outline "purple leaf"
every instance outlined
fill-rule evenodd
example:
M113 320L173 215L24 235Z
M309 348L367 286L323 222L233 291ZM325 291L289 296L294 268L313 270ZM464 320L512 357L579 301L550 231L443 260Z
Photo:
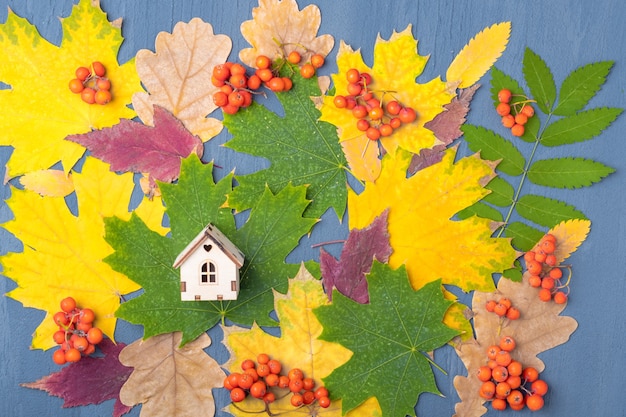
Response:
M446 146L462 135L460 127L466 120L466 116L469 110L469 106L475 92L480 85L476 84L468 88L460 90L458 97L456 97L448 104L444 106L446 110L440 113L431 121L425 123L424 127L434 132L435 136Z
M425 148L421 150L419 154L414 154L411 160L411 162L407 171L409 175L413 175L418 171L435 164L441 161L443 157L446 147L445 145L436 145L431 149Z
M109 339L105 339L98 345L104 357L88 356L63 368L61 371L53 373L34 382L21 384L21 386L45 391L64 400L63 406L64 408L94 404L99 404L110 399L116 399L113 412L113 417L119 417L129 412L131 408L122 404L119 398L120 390L134 369L121 364L118 357L125 344L121 343L115 344Z
M110 164L112 171L143 173L149 173L150 181L158 180L164 182L171 182L178 178L180 171L181 159L188 157L191 153L195 153L202 158L203 150L203 145L201 140L189 132L179 120L168 111L161 107L154 105L154 127L125 119L112 127L93 131L88 133L68 136L67 140L83 145L91 152L92 156Z
M389 241L389 237L387 229L387 222L388 210L386 210L367 227L363 229L355 229L351 230L342 250L339 261L321 248L320 253L320 265L324 286L329 297L332 301L332 291L333 287L346 296L359 303L365 304L369 302L369 296L366 275L370 271L374 258L380 262L387 262L392 251Z

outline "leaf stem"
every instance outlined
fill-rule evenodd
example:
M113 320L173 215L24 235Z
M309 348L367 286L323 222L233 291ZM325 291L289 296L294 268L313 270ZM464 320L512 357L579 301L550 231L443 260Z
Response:
M425 353L420 351L430 364L441 372L445 375L448 375L447 372Z

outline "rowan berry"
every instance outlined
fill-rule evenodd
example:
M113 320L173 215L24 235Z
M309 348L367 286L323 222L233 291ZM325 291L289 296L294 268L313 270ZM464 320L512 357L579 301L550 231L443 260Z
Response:
M568 295L561 291L559 291L555 293L553 298L555 303L558 304L565 304L567 301Z
M514 339L510 336L506 336L502 337L499 343L500 348L504 351L509 352L510 352L515 349L516 345L516 343Z
M258 363L260 364L256 367L257 373L258 374L260 378L264 378L271 374L270 369L267 363Z
M499 382L496 386L496 397L501 399L505 399L508 395L510 395L511 390L512 390L510 386L506 381L501 381L503 382Z
M501 411L506 409L507 405L507 404L506 400L500 398L496 398L492 400L491 405L494 410L498 410Z
M288 388L289 386L290 379L289 378L287 375L281 375L280 377L279 375L279 380L278 384L279 388Z
M311 64L315 69L320 68L324 65L325 61L325 59L323 55L319 54L313 54L311 57Z
M523 405L524 401L524 396L522 392L516 389L513 389L509 395L507 396L507 400L508 404L512 406L515 405Z
M236 91L234 91L228 95L228 104L232 106L239 107L241 107L244 103L245 99L243 95L238 91L234 90Z
M516 320L520 318L521 314L518 308L512 306L512 307L507 310L506 317L510 320Z
M226 104L228 105L222 107L222 111L227 114L233 115L237 113L238 112L240 107L238 106L234 106L230 104Z
M241 64L237 63L232 63L229 68L231 75L245 75L246 71L245 67Z
M276 386L278 386L279 380L280 377L277 374L271 373L265 377L265 381L267 385L271 387Z
M503 116L507 115L511 113L511 106L507 103L499 103L496 107L496 111L498 115Z
M303 403L306 404L310 404L314 402L315 400L315 396L313 392L311 391L306 391L302 394L303 396Z
M246 393L243 389L239 387L236 387L231 390L230 395L231 401L235 402L239 402L243 401L246 397Z
M248 88L252 90L258 90L261 86L263 81L261 79L258 75L254 74L248 78L247 83Z
M392 100L387 103L386 107L386 111L391 115L398 115L402 109L402 105L397 101L396 100Z
M539 299L545 302L547 302L551 300L552 299L552 295L551 290L544 288L542 288L539 292Z
M63 299L62 299L60 303L60 307L62 311L66 313L70 313L75 309L77 304L76 303L75 299L72 297L67 297Z
M229 67L224 64L219 64L214 67L212 73L213 78L220 81L224 81L230 78L231 74Z
M512 128L511 126L511 132L513 136L520 137L524 135L525 131L525 129L523 125L519 124L516 123Z
M272 73L271 69L267 68L268 69L261 69L256 71L255 73L263 82L267 82L273 78L274 76L273 71Z
M81 92L81 98L85 103L90 104L94 104L95 102L95 95L96 93L94 89L90 87L85 87Z
M513 117L516 124L523 125L527 124L528 118L525 114L521 113L519 113Z
M512 389L516 389L520 387L521 385L521 377L518 375L511 375L509 372L509 376L506 381Z
M297 51L293 50L295 51L290 52L287 57L287 61L291 63L292 64L299 64L301 61L301 54Z
M327 408L330 406L331 402L328 396L326 396L318 398L318 402L319 406L323 408Z
M403 123L411 123L417 119L417 114L413 108L409 107L405 107L399 112L398 116Z
M271 65L271 60L268 56L264 55L259 55L255 60L255 64L256 68L261 69L265 69L270 67Z
M357 104L352 110L352 114L355 118L360 119L361 119L365 118L368 114L368 112L365 106L360 104Z
M500 348L498 345L492 345L487 348L486 352L488 359L493 360L495 360L496 356L501 349Z
M347 100L345 96L341 95L336 95L333 100L335 107L340 108L345 108L347 105Z
M112 97L111 93L107 90L99 90L95 92L94 99L95 103L102 105L104 105L110 102L112 98Z
M304 399L302 395L300 393L294 392L290 400L291 405L295 407L299 407L304 404Z
M535 253L535 257L534 260L540 263L544 263L547 257L547 254L544 252L540 250Z
M555 280L552 278L548 276L547 276L543 278L541 283L541 287L545 289L552 290L555 286Z
M256 398L264 398L262 397L266 394L267 388L266 383L260 380L258 381L253 383L249 391L252 396Z
M70 320L66 313L62 312L58 312L54 314L53 319L55 323L61 327L65 326L69 324Z
M284 86L283 91L288 91L292 89L293 85L293 84L292 80L288 77L282 77L283 83L284 81Z
M520 361L512 360L507 367L510 376L518 376L522 375L523 370L523 366Z
M504 366L496 366L492 371L492 379L497 382L501 382L506 381L509 375L508 376L508 371L506 367Z
M54 363L58 365L63 365L67 362L66 359L65 353L62 349L58 349L53 352L52 358Z
M313 378L309 377L305 377L304 379L303 377L303 389L309 391L313 389L315 385L315 382Z
M508 89L501 89L498 93L498 101L502 103L509 103L511 99L512 95L511 91Z
M379 130L382 137L387 137L392 135L394 129L393 128L390 124L384 123L379 126Z
M502 125L506 128L512 128L515 124L515 118L512 114L508 114L503 116L502 115L501 121Z
M535 113L534 108L530 105L526 104L521 108L520 113L521 113L525 115L529 118L533 117L533 116Z
M544 404L544 400L542 396L536 394L532 394L525 397L525 403L528 408L532 411L537 411L543 408Z
M282 77L273 77L273 78L269 80L266 84L269 89L275 92L280 92L284 90L285 86L285 85L284 81Z
M281 363L278 360L274 359L270 359L267 364L269 366L271 374L275 374L277 375L281 373L282 367Z
M103 339L103 334L102 330L96 327L92 327L92 328L88 330L86 338L87 338L88 342L94 345L96 345L100 343Z
M98 61L94 61L93 63L92 61L92 67L95 75L99 77L104 77L106 73L106 69L102 63Z
M485 307L488 312L494 312L495 307L497 304L498 303L494 300L488 300Z
M76 68L75 74L77 79L81 81L84 81L91 76L91 71L86 67L81 67L83 66Z
M239 385L239 379L241 375L242 374L238 373L235 372L230 374L226 377L228 385L234 388L238 387Z
M83 82L77 78L70 80L69 84L69 88L71 92L77 94L81 93L84 88Z
M544 263L549 266L555 266L557 263L557 259L555 255L554 254L551 254L547 255L545 260Z
M237 380L237 386L243 389L249 389L255 381L253 376L249 373L248 374L249 369L248 369L243 373L239 374Z
M351 95L356 97L357 96L361 95L362 91L363 91L363 87L361 84L357 83L349 83L346 88L347 92Z
M372 84L373 82L372 76L369 73L363 72L361 74L361 80L360 82L366 87Z
M535 252L533 251L527 251L524 255L524 260L525 262L529 262L535 260Z
M539 275L530 275L528 281L530 286L536 288L537 288L541 287L542 279Z
M504 305L508 308L507 309L511 307L512 306L512 302L509 298L505 297L498 299L498 301L499 303Z
M73 342L73 347L76 349L80 352L84 352L88 347L89 346L89 342L86 337L77 337Z
M300 392L303 388L303 380L298 378L294 379L290 379L289 385L288 387L290 391L295 393Z
M79 350L75 348L71 348L65 351L65 361L68 362L72 363L77 362L81 359L81 354Z
M256 382L259 378L256 368L251 368L246 370L245 369L244 373L249 375L253 378L253 382Z
M542 265L539 261L533 260L531 261L526 263L526 268L528 272L532 275L540 275L542 271Z
M221 107L222 107L228 104L228 94L222 91L217 91L217 92L213 94L213 101L216 106Z
M109 79L105 78L100 78L96 80L96 86L98 90L110 90L111 88L111 83Z
M312 78L315 74L316 73L315 68L312 64L308 63L303 65L300 69L300 73L303 78L308 79Z
M383 108L379 107L374 107L370 109L368 113L370 118L373 120L378 120L382 119L384 115L384 111Z
M314 392L315 398L319 400L320 398L329 396L329 394L328 389L323 386L319 386Z
M511 356L509 352L504 350L500 350L496 355L495 359L494 359L498 365L500 365L504 367L508 366L510 364L512 360Z
M525 382L529 382L531 383L537 380L539 376L539 372L533 367L526 367L522 372L522 378L523 378Z
M548 385L544 380L538 379L534 381L533 381L531 385L531 392L538 395L543 396L548 392Z
M272 392L266 392L266 393L262 398L265 404L269 404L274 402L276 399L276 397L274 393Z
M394 117L389 121L389 125L394 129L397 129L401 127L402 123L402 122L399 117Z
M493 398L495 394L495 389L496 387L494 382L492 381L485 381L481 386L479 390L479 395L483 398L489 400Z
M499 316L503 318L506 314L508 310L507 306L503 304L499 303L498 302L494 308L494 313Z
M366 135L370 140L375 141L379 139L381 135L380 131L378 128L371 126L366 131Z

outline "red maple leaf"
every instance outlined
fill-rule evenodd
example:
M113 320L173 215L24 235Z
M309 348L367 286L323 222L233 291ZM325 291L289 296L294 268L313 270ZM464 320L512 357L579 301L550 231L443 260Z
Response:
M112 171L143 173L148 173L152 185L155 181L170 182L178 178L182 159L187 157L192 153L196 153L201 159L203 152L203 145L201 140L189 132L180 121L168 111L159 106L154 106L154 126L148 126L141 123L125 119L112 127L77 135L70 135L66 139L84 146L91 152L92 156L110 164Z
M339 261L321 248L320 253L320 267L326 292L331 300L333 287L346 296L360 303L369 303L369 296L366 275L370 271L374 258L380 262L387 262L392 251L387 230L387 220L388 210L386 210L367 227L363 229L355 229L351 230L342 250Z
M64 400L63 408L96 404L112 399L116 399L113 411L113 417L119 417L129 412L131 408L122 404L119 398L120 390L134 369L121 364L118 357L120 352L126 345L122 343L115 344L109 339L104 339L98 346L102 353L103 357L88 356L63 368L62 370L43 377L37 381L21 384L21 386L45 391Z

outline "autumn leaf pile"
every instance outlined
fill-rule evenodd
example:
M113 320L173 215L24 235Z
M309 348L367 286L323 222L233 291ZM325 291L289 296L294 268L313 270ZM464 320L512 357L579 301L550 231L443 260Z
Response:
M331 392L332 406L323 410L315 403L290 412L285 397L271 406L282 415L413 416L420 394L439 394L433 371L440 368L430 353L449 343L454 345L469 374L453 376L459 397L457 415L479 416L487 412L471 374L480 364L479 347L493 342L503 326L484 313L484 302L499 292L523 307L523 319L509 328L518 334L540 333L543 337L518 348L525 359L543 369L536 355L565 342L577 326L574 319L560 315L564 307L540 302L526 283L519 257L549 230L558 235L563 260L583 242L590 225L584 214L563 202L536 195L520 195L499 173L558 189L587 186L610 174L613 169L581 158L535 161L526 158L514 143L489 129L464 124L478 82L505 50L512 24L499 22L477 34L455 57L443 78L421 79L429 57L419 53L411 26L373 44L373 66L367 66L359 48L340 41L336 56L330 56L336 41L330 34L318 34L322 12L313 4L300 10L295 0L261 0L240 30L251 47L238 52L238 60L251 68L260 53L279 60L298 47L337 61L337 74L304 79L290 64L279 70L294 81L292 90L275 94L281 113L256 102L233 115L221 115L213 101L212 68L230 59L232 43L228 36L214 33L212 25L196 18L157 35L154 51L140 50L130 62L118 63L116 54L122 41L120 20L110 22L95 1L81 0L62 21L63 40L58 47L43 39L32 24L11 12L0 28L0 80L12 87L0 91L0 145L13 147L6 169L12 192L7 204L15 217L2 226L22 241L23 251L2 256L3 273L18 285L7 296L48 314L34 332L32 348L51 349L56 325L51 318L63 297L72 295L80 305L92 307L108 340L101 346L102 357L82 361L26 385L63 398L67 407L116 399L112 415L119 416L142 403L141 416L213 415L221 406L237 416L264 411L264 405L249 398L236 406L216 403L213 393L244 359L265 353L277 356L286 367L299 367ZM621 109L584 109L609 74L610 62L581 67L564 82L559 100L546 63L529 49L523 62L526 82L540 111L560 119L545 127L533 124L522 140L540 147L583 141L598 135L621 113ZM217 227L245 254L238 298L232 301L181 301L179 271L172 266L179 253L209 222ZM387 91L418 112L418 120L375 142L356 129L351 114L333 105L334 94L346 87L345 72L352 68L371 74L379 91ZM329 209L348 224L339 260L321 248L318 262L289 263L287 258ZM115 88L113 101L103 106L86 105L66 88L75 67L101 60ZM225 145L235 151L266 159L267 168L241 174L236 170L215 181L216 162L204 153L204 144L225 129L232 137ZM204 350L212 343L206 331L220 325L229 359L222 366ZM128 345L113 343L119 319L143 326L143 338ZM108 391L85 393L71 381L85 369ZM525 93L518 82L494 67L492 88ZM456 301L450 287L474 293L474 304L467 308ZM465 139L474 154L461 156L455 143ZM65 203L68 196L76 200L75 212ZM137 182L144 197L132 199ZM525 221L510 222L515 209Z

